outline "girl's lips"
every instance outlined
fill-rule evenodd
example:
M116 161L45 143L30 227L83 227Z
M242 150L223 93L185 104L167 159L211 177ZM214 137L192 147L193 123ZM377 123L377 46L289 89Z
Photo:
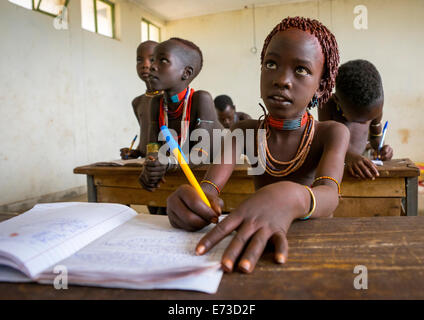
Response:
M288 105L292 103L292 101L291 100L286 98L286 97L274 95L275 96L270 96L269 95L268 100L274 104L283 105Z

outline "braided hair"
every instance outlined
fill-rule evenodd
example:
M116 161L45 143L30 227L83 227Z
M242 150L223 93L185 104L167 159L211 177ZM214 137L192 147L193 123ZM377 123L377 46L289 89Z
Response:
M327 101L331 95L332 90L334 87L338 69L339 61L338 45L334 35L323 24L316 20L297 16L298 17L288 17L284 19L277 25L274 28L265 39L261 54L261 65L263 62L266 50L273 36L279 32L292 28L296 28L301 30L306 31L315 36L320 44L324 58L324 69L323 76L324 83L322 96L318 98L318 105L321 105Z

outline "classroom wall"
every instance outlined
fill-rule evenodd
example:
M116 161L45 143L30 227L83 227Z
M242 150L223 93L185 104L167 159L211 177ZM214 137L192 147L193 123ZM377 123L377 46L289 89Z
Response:
M305 16L318 19L328 26L335 35L338 41L342 63L352 59L367 59L376 65L382 76L385 93L384 120L389 120L390 124L386 139L393 146L395 158L408 157L415 161L424 161L423 139L424 129L422 122L424 115L424 84L421 71L421 59L424 55L423 33L424 29L424 0L323 0L255 8L256 42L257 51L254 55L250 50L254 45L252 8L178 20L168 22L166 26L166 37L177 36L192 40L202 49L205 59L203 70L193 84L196 88L208 90L214 97L219 94L230 94L239 110L245 111L256 117L262 113L259 107L260 54L265 37L280 20L288 16ZM365 5L368 10L368 30L356 30L353 26L354 15L353 10L356 5Z
M80 1L69 1L69 30L55 30L52 17L14 5L5 0L0 3L0 45L1 49L0 70L0 205L31 199L58 192L64 195L67 190L77 190L86 184L86 177L73 174L73 168L98 161L119 158L119 147L128 147L135 134L139 132L138 125L131 106L132 99L145 91L145 86L137 76L135 68L135 50L140 41L140 21L143 16L158 24L164 24L161 20L149 14L132 2L126 1L116 1L117 39L112 39L81 29Z

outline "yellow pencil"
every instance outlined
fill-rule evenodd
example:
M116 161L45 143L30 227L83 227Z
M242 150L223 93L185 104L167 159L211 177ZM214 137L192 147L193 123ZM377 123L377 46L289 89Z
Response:
M204 202L206 204L210 207L212 206L209 201L192 172L184 156L180 150L179 146L172 136L169 130L166 126L161 126L161 130L165 137L166 141L181 167L183 171L190 183L195 189L201 198Z

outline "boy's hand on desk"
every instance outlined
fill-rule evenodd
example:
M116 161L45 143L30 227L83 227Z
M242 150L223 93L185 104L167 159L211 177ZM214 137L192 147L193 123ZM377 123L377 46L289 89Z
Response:
M203 202L195 189L190 185L182 185L167 198L167 212L170 222L173 227L183 229L189 231L197 231L212 223L217 223L223 207L223 201L218 197L205 192L205 194L211 204L211 208Z
M164 177L166 172L166 168L167 166L160 163L157 157L152 156L148 155L145 162L143 166L142 172L139 178L139 182L145 189L149 191L153 191L157 188L160 187L160 183L165 181Z
M130 159L137 159L140 155L140 153L138 149L135 149L129 150L129 148L121 148L120 151L120 155L121 159L125 160Z
M288 245L286 234L294 218L293 213L299 208L295 208L298 197L292 189L273 185L269 185L259 190L245 201L199 241L196 250L196 254L204 254L212 248L219 242L234 231L237 231L223 255L222 260L223 269L227 272L232 272L237 261L239 260L238 266L242 272L249 273L253 271L257 262L261 256L269 240L274 244L275 250L275 259L277 263L286 263L288 255ZM280 201L275 201L276 197L281 199L281 194L285 194L286 204L282 207Z
M379 156L378 153L375 149L373 153L373 158L377 160L377 156L380 160L385 161L390 160L393 156L393 150L389 145L385 145L381 148Z
M369 159L358 154L349 154L349 156L346 156L345 164L348 171L351 175L359 179L371 179L373 180L380 175L379 174L376 165Z

